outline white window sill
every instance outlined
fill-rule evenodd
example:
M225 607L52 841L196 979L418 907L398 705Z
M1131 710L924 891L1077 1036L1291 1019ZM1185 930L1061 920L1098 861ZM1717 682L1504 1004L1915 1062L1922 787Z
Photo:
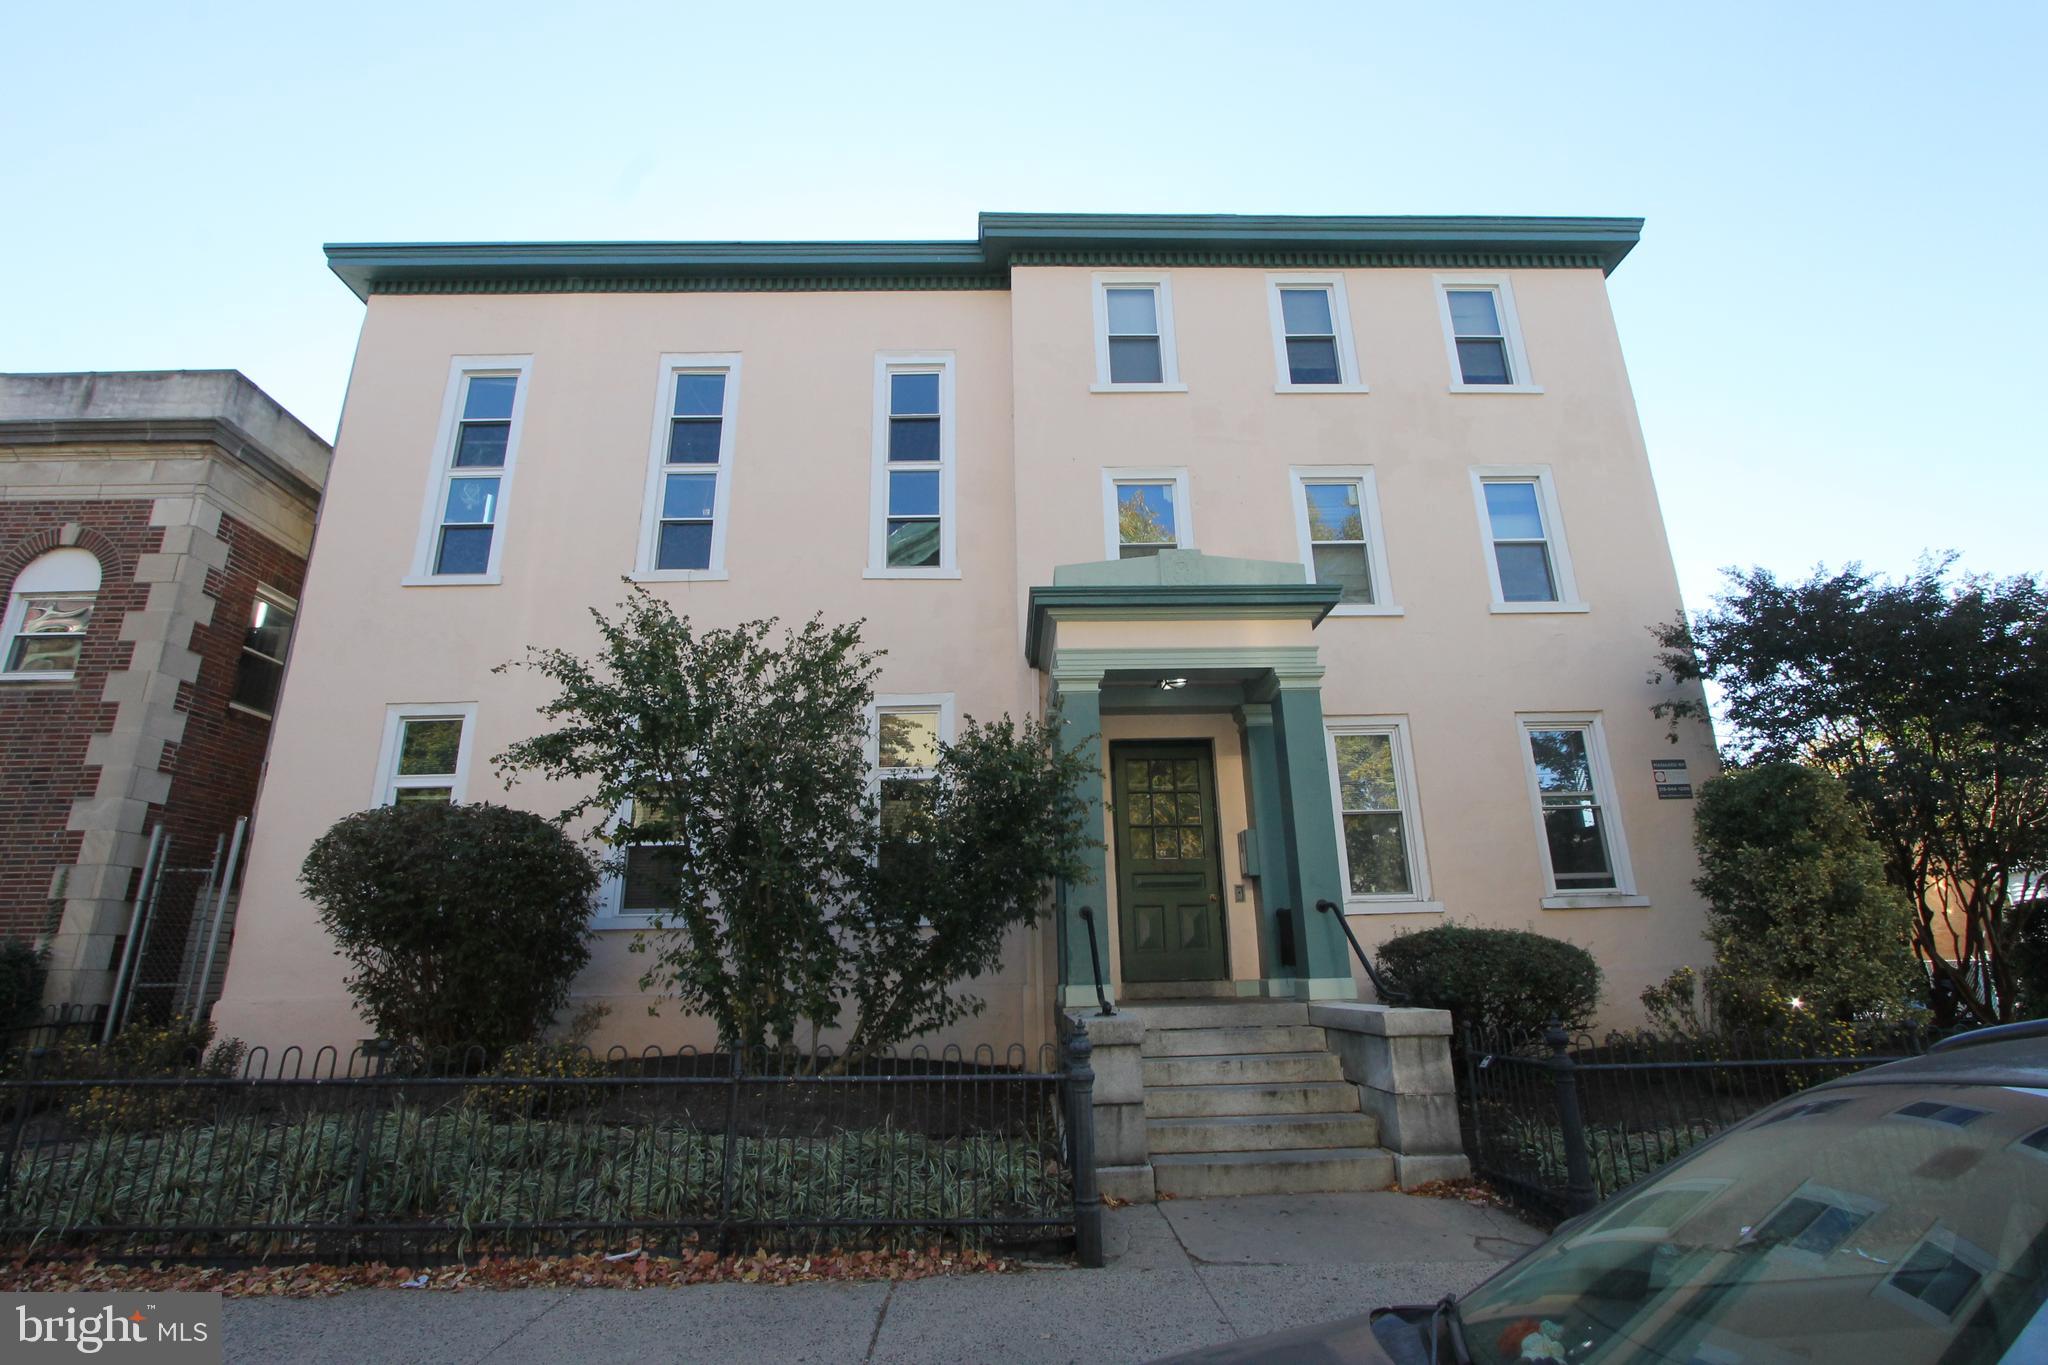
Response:
M601 914L590 917L589 926L594 932L628 931L642 931L654 929L653 921L657 916L651 913Z
M1156 384L1096 384L1091 386L1090 392L1098 394L1162 393L1185 393L1189 391L1185 384L1177 383L1160 383Z
M502 584L501 576L495 573L477 575L409 575L401 580L401 586L418 587L492 586Z
M897 579L957 580L962 577L959 569L930 568L906 569L869 568L863 572L863 578L872 580Z
M1370 392L1369 386L1361 383L1319 384L1297 384L1289 382L1274 385L1275 394L1362 394Z
M1393 604L1340 604L1332 608L1330 615L1352 617L1400 617L1405 615L1405 610Z
M1448 392L1455 394L1494 394L1539 395L1546 391L1542 386L1527 384L1474 384L1454 383L1449 386Z
M1546 895L1540 902L1542 908L1548 910L1606 909L1614 908L1646 908L1652 906L1651 898L1642 895L1619 892L1580 892Z
M1496 602L1490 605L1491 614L1520 615L1551 614L1582 614L1590 611L1590 604L1582 602Z
M0 673L0 683L70 683L75 681L75 672L36 671Z
M723 569L691 570L654 570L636 571L628 576L631 582L642 583L695 582L729 581L729 573Z
M1345 903L1345 915L1414 914L1442 914L1446 911L1443 903L1436 900L1404 899L1370 899L1348 898Z
M228 709L270 723L274 718L273 713L265 712L231 700L228 704Z

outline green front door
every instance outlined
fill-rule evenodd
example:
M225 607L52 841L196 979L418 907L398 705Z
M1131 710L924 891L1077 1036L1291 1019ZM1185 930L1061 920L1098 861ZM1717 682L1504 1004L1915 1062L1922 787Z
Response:
M1115 845L1122 980L1129 982L1221 981L1228 978L1211 748L1205 743L1147 743L1112 744Z

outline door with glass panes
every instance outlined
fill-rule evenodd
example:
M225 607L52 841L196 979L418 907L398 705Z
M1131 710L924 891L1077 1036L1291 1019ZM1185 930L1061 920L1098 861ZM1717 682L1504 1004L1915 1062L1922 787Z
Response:
M1194 742L1113 744L1111 749L1122 979L1127 982L1220 981L1228 977L1212 756L1208 744Z

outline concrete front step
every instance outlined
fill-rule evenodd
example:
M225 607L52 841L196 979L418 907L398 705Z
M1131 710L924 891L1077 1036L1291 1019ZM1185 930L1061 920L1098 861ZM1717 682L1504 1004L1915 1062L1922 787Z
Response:
M1145 1058L1196 1055L1210 1056L1261 1053L1306 1052L1323 1051L1326 1047L1326 1034L1322 1028L1302 1025L1260 1026L1168 1029L1148 1030L1142 1043L1142 1054Z
M1121 1007L1125 1015L1142 1020L1148 1031L1159 1030L1279 1025L1306 1025L1308 1021L1308 1004L1302 1001L1258 1000L1216 1001L1133 1002Z
M1232 981L1142 983L1126 982L1120 985L1117 992L1119 999L1132 1002L1156 1001L1235 1000L1240 998L1237 982Z
M1359 1113L1328 1114L1305 1113L1301 1114L1266 1114L1152 1119L1147 1122L1148 1148L1154 1154L1200 1153L1376 1147L1379 1142L1378 1123L1373 1117Z
M1325 1051L1298 1052L1144 1058L1142 1064L1144 1086L1155 1087L1312 1082L1334 1082L1344 1079L1339 1059Z
M1397 1178L1394 1154L1377 1147L1172 1154L1156 1154L1151 1158L1157 1194L1187 1197L1377 1190L1389 1187Z
M1315 1113L1326 1114L1360 1112L1358 1087L1347 1082L1320 1082L1289 1084L1249 1084L1164 1086L1147 1083L1142 1094L1147 1120L1162 1118Z

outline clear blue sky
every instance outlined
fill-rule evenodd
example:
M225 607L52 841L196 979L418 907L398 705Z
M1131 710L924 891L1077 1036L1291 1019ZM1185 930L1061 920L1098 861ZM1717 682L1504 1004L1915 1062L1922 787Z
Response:
M1649 225L1611 287L1684 588L1697 607L1728 563L1799 572L1819 561L1905 570L1924 549L1961 550L1966 568L2002 573L2048 568L2038 524L2048 500L2048 269L2048 104L2039 59L2048 46L2048 4L1617 4L1056 5L35 5L11 10L0 139L0 370L238 367L323 434L335 430L361 307L323 267L322 241L414 239L971 237L977 210L1642 214Z

